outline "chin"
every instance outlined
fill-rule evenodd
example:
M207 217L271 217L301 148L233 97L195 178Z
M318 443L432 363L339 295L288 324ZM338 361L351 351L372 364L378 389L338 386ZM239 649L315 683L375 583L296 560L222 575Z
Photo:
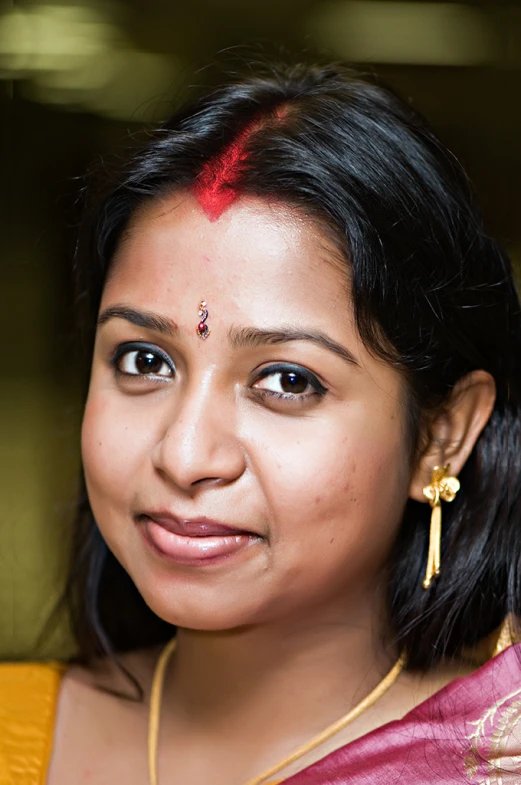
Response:
M269 607L273 605L272 589L266 583L266 559L263 551L256 548L246 549L235 558L225 559L207 567L173 564L148 548L143 549L142 543L138 541L136 548L128 548L128 542L112 541L108 543L115 556L129 575L146 604L156 615L169 624L177 627L210 632L230 630L266 621L270 615Z
M162 590L157 584L153 587L136 584L147 605L155 614L168 623L177 627L209 632L225 631L254 624L262 620L262 603L256 602L252 604L239 601L237 589L232 592L207 587L203 589L171 586Z

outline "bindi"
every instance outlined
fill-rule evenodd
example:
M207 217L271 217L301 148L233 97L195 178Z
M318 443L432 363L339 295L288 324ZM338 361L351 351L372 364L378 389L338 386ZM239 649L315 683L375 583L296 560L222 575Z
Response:
M201 319L196 329L197 334L201 339L205 340L210 334L210 330L206 322L208 318L208 311L206 307L206 303L203 299L199 304L199 309L198 314Z

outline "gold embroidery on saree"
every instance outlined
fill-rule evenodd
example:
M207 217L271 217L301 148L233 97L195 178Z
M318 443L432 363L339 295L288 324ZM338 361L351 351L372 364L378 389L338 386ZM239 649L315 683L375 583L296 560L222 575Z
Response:
M467 738L470 743L465 759L465 767L469 784L474 785L508 785L520 782L521 768L521 687L492 706L479 720L469 723L476 728Z

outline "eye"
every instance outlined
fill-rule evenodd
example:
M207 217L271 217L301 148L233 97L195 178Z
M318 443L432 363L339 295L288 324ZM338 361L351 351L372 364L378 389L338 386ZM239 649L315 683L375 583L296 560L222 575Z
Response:
M291 399L306 399L316 396L322 396L328 391L311 372L298 366L278 365L268 367L262 371L260 377L253 385L255 389L278 398Z
M118 347L112 362L117 372L123 375L130 376L146 376L168 378L173 376L175 370L171 359L156 347L139 344L124 344Z

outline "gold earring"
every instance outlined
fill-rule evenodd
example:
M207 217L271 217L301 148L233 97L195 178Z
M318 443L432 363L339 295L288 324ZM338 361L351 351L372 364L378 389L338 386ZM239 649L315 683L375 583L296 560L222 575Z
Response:
M515 627L515 620L513 614L509 613L506 617L499 630L492 655L492 657L496 656L509 647L517 642L517 639Z
M432 472L431 483L423 488L423 494L428 500L432 509L430 527L429 548L426 572L423 584L423 589L428 589L434 578L440 574L441 548L441 500L449 502L453 501L460 487L460 483L457 478L449 475L450 469L450 464L443 466L435 466Z

